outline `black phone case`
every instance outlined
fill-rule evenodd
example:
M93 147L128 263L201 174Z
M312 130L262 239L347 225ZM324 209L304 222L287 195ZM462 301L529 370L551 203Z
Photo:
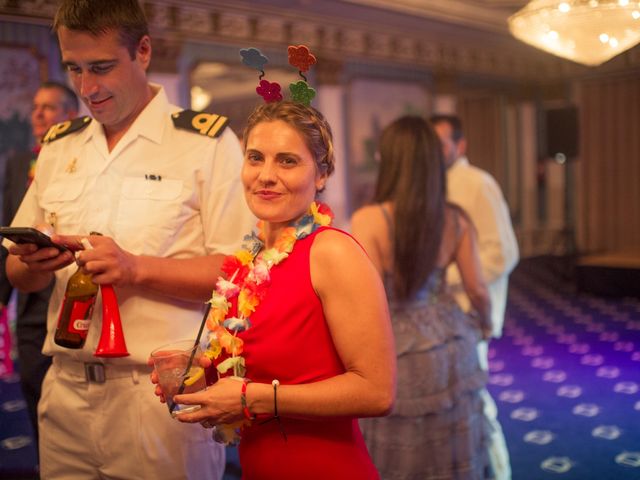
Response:
M52 247L56 248L61 251L65 251L69 250L65 246L54 243L47 235L34 228L26 227L0 227L0 236L7 238L15 243L32 243L41 248Z

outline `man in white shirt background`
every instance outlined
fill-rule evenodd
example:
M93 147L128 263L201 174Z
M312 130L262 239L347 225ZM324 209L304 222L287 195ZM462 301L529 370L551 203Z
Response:
M487 172L470 164L466 156L466 143L460 119L454 115L437 114L432 116L430 120L442 143L444 158L447 169L447 199L465 210L475 225L477 232L480 258L484 277L488 285L492 308L492 337L501 337L508 289L508 276L519 261L519 251L508 208L502 192L495 179ZM511 476L508 451L502 430L497 420L497 407L487 390L483 389L484 413L490 427L489 452L495 480L509 480ZM453 264L447 271L447 281L457 300L465 311L469 311L470 303L463 290L460 274ZM481 341L478 346L480 361L484 369L488 371L488 341Z

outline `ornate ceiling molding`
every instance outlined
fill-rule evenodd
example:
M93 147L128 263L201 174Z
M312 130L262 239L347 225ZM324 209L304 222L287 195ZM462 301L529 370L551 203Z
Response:
M508 15L526 4L528 0L510 0L503 2L471 2L464 0L392 0L343 0L344 2L383 9L389 9L411 15L453 23L507 35L508 31L506 19ZM513 8L514 4L518 8Z
M280 12L271 9L267 12L258 8L249 11L241 6L218 5L205 8L198 2L179 2L154 0L144 2L155 37L179 38L183 41L192 40L199 42L250 45L261 47L304 43L324 58L335 58L344 61L386 63L418 69L435 69L442 71L484 75L515 79L540 80L563 77L576 72L580 68L568 62L534 52L530 58L521 53L475 44L454 43L417 34L353 22L346 23L336 19L310 15L302 17L284 9Z
M165 45L157 53L168 53L160 59L163 70L170 70L179 50L178 46L189 41L207 44L232 44L240 46L274 47L305 43L322 57L335 59L346 65L350 62L383 64L411 69L486 76L517 80L544 81L582 75L586 72L584 68L526 47L513 49L500 47L496 42L470 42L453 33L445 37L424 31L410 31L336 17L267 6L263 2L253 5L249 2L219 0L214 5L204 0L142 0L149 19L153 35L159 45ZM57 4L57 0L0 0L0 14L10 15L16 18L51 19ZM635 52L625 57L625 65L640 66L639 55Z

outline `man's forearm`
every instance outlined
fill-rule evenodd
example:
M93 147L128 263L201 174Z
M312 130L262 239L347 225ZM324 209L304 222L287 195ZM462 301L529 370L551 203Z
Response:
M19 291L27 293L41 290L48 286L52 279L54 274L51 272L31 272L27 269L26 265L13 255L8 255L6 263L6 273L10 283Z
M225 257L221 254L216 254L204 257L187 259L172 259L142 256L137 257L134 285L167 296L189 300L204 301L209 299L214 288L218 277L221 273L220 268Z

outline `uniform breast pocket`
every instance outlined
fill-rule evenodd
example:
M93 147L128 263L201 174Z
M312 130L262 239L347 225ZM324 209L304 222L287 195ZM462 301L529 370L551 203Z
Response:
M63 182L49 184L42 194L41 199L41 206L44 211L46 221L55 223L56 232L62 234L74 234L78 233L78 226L82 223L83 213L80 199L86 183L86 179L80 179L66 180Z
M122 185L122 193L118 216L118 227L127 230L133 227L141 227L157 229L173 229L181 208L181 196L183 189L183 181L163 178L159 180L150 180L139 178L125 178Z

